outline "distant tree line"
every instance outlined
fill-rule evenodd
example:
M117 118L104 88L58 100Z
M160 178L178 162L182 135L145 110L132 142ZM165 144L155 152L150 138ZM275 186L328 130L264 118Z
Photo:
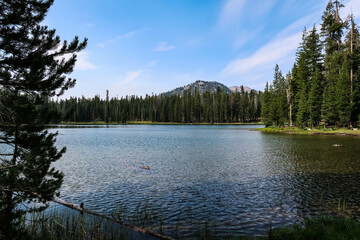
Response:
M262 92L253 90L246 92L242 86L240 91L232 93L228 93L219 87L216 92L211 92L209 89L202 94L195 88L195 92L185 91L183 95L174 95L170 96L156 95L142 97L134 96L128 96L120 98L113 98L109 99L109 92L107 91L106 98L102 99L97 94L94 98L76 97L72 97L69 99L51 100L42 106L42 108L56 110L58 114L57 118L53 119L53 122L97 122L101 121L108 122L125 123L129 121L175 122L176 123L221 123L244 122L253 122L260 121L261 115L261 110Z
M309 127L327 126L344 127L352 127L360 125L360 74L359 70L360 58L360 40L359 29L355 23L353 14L349 16L344 22L339 15L339 9L345 6L339 1L329 1L322 17L321 29L319 34L315 26L309 31L305 29L303 33L302 41L297 51L297 58L292 70L284 77L276 64L273 84L267 84L263 95L262 114L262 120L265 125Z

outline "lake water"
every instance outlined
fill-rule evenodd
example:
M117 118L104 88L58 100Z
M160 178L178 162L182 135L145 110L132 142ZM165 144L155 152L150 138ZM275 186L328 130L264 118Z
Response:
M114 211L122 207L131 213L140 205L150 206L164 221L165 233L174 235L175 227L185 237L193 237L200 224L209 222L215 236L263 235L271 228L280 227L303 221L305 217L333 214L346 214L360 217L360 138L345 136L325 136L291 135L258 132L251 129L262 126L213 126L191 125L182 126L150 125L128 125L90 128L61 128L53 130L59 132L57 146L67 146L67 153L56 164L57 168L66 174L61 192L62 199L77 203L84 202L86 208L110 215ZM332 144L343 144L344 148L335 148ZM151 170L144 170L139 166L149 166Z

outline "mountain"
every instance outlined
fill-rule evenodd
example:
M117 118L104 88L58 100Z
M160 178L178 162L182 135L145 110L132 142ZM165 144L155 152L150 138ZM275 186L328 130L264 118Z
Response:
M233 92L241 92L241 86L234 86L232 87L228 88ZM244 91L249 93L252 89L246 86L242 86L244 87Z
M171 91L169 91L161 94L164 96L169 96L177 94L178 95L183 95L185 90L190 90L193 94L194 92L197 87L200 93L201 94L210 89L211 92L216 92L218 87L220 87L220 89L229 93L232 91L226 86L225 85L215 81L209 81L197 80L196 82L189 84L183 87L179 87Z

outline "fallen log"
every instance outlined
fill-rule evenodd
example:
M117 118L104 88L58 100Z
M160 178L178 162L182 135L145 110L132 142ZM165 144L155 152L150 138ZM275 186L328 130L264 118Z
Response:
M98 217L103 218L121 225L122 226L129 229L133 230L133 231L149 235L165 240L176 240L172 238L149 230L137 227L123 222L108 216L89 210L85 208L83 203L79 204L74 204L61 199L56 197L53 201L62 205L81 212L82 213L87 213Z

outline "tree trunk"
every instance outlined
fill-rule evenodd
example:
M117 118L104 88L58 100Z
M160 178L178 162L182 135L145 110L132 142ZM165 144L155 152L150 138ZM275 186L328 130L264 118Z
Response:
M353 51L353 40L354 28L354 24L353 15L351 15L351 32L350 49L351 57L352 59ZM352 60L351 58L351 63L350 66L351 64L350 75L350 103L352 103L353 86L353 65Z
M337 1L335 2L336 6L336 21L338 24L340 20L339 17L339 1ZM340 51L340 43L341 45L340 41L340 37L338 40L338 51Z

